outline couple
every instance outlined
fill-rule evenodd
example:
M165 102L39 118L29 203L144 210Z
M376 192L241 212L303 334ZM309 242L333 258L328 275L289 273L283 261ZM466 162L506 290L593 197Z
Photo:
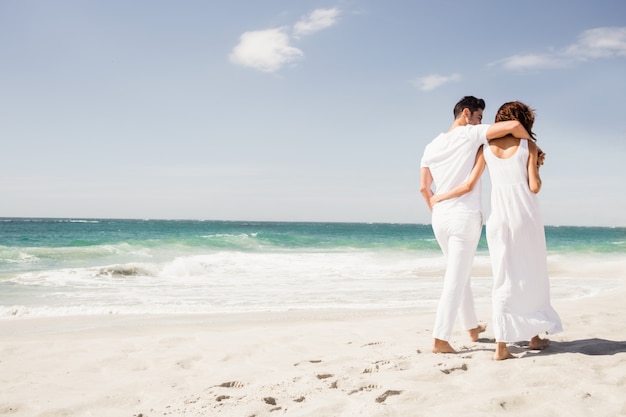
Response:
M506 103L499 109L494 124L481 124L485 104L484 100L467 95L454 106L454 122L448 132L441 134L426 146L421 162L421 192L432 212L432 225L434 233L447 261L442 294L438 306L433 334L434 340L433 353L457 353L449 342L457 314L464 329L468 330L473 342L486 327L477 322L470 282L470 274L482 227L480 178L487 163L492 184L491 211L486 223L487 239L493 271L493 320L496 345L494 360L514 358L506 344L530 339L530 349L542 349L549 345L549 340L540 338L538 334L561 332L562 328L559 316L550 304L545 235L537 195L541 186L539 170L545 156L537 146L532 131L534 111L521 102ZM432 190L432 184L436 185L437 195Z

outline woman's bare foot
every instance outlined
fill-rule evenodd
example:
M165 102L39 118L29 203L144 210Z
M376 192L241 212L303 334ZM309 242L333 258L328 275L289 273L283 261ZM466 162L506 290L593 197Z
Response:
M508 350L505 342L497 342L496 350L494 354L493 359L497 361L516 358L516 356L512 355Z
M457 353L455 349L450 345L448 341L440 340L442 339L436 339L435 337L432 352L435 353Z
M549 346L550 344L550 340L548 339L542 339L538 336L535 336L530 340L529 345L529 349L536 350L541 350Z
M470 339L474 342L478 341L480 333L485 332L486 328L486 324L479 324L477 327L469 330L470 338Z

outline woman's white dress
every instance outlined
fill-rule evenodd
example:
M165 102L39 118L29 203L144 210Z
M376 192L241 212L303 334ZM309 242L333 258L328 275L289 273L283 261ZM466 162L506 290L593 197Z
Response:
M506 159L499 158L492 153L489 145L484 145L484 155L490 175L491 183L491 211L486 223L486 232L494 279L493 294L493 320L495 337L497 342L514 342L528 340L537 335L562 331L561 319L551 305L547 261L546 243L538 196L529 190L527 164L529 153L527 140L520 140L520 144L514 155Z

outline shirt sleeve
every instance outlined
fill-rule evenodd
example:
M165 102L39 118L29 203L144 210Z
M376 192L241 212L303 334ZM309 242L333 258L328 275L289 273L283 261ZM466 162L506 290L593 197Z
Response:
M429 162L429 158L427 157L428 151L428 146L427 146L424 152L420 161L420 168L424 168L429 167L430 163Z
M475 142L476 146L478 146L489 143L488 142L486 136L487 131L491 124L481 124L473 126L472 127L472 131L473 133L472 138Z

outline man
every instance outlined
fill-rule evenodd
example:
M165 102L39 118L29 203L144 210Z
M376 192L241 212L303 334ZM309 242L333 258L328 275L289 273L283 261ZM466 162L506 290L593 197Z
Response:
M426 146L421 162L420 191L432 213L432 225L435 236L447 260L442 293L437 310L433 334L434 341L432 351L436 353L457 353L449 342L457 315L459 314L462 327L469 332L472 341L478 340L479 334L485 330L485 325L479 325L476 316L470 280L471 267L482 229L481 198L480 182L470 191L462 196L443 201L431 207L430 198L434 195L432 184L436 184L438 193L447 192L465 183L472 170L478 149L489 140L510 134L518 138L530 138L529 132L517 121L509 121L490 124L481 124L485 104L484 100L471 96L465 96L454 107L454 121L447 133L442 133Z

